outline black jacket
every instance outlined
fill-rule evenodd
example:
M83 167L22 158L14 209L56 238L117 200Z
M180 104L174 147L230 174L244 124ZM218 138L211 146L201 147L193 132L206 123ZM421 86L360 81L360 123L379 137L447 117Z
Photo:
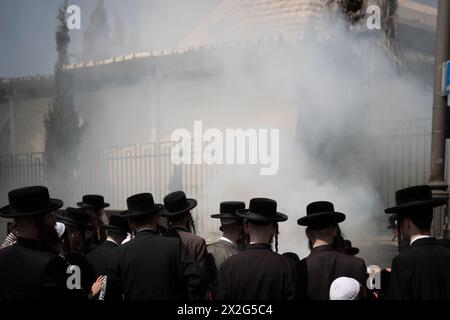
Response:
M136 237L129 242L116 248L116 254L113 259L107 274L106 299L117 299L122 297L126 300L176 300L188 298L193 299L203 298L200 288L202 284L200 268L186 250L179 239L160 236L151 230L147 229L137 233Z
M86 255L86 259L90 262L94 269L95 276L96 278L102 275L106 275L107 273L109 264L112 258L115 253L115 249L119 245L112 241L106 240L102 244Z
M293 299L295 295L294 265L287 258L272 251L269 245L263 244L252 244L247 247L245 251L232 256L223 262L218 273L218 285L216 298L219 300L284 300Z
M79 253L72 252L74 253L68 253L64 255L66 262L70 265L79 267L81 275L80 283L81 285L81 294L87 296L91 291L92 286L96 279L93 265L87 260L85 256Z
M11 246L0 250L0 300L65 300L83 298L77 293L68 289L66 283L68 275L66 272L68 265L64 259L55 252L48 250L42 243L32 240L18 238L17 242Z
M389 298L396 300L421 300L450 299L450 250L439 244L435 238L426 238L415 240L405 253L401 256L394 258L392 265L392 270L389 289Z
M329 300L329 292L332 282L339 277L349 277L355 279L365 286L367 278L367 269L364 260L356 257L345 254L336 250L332 246L324 245L312 249L310 254L306 259L307 267L308 297L313 300Z

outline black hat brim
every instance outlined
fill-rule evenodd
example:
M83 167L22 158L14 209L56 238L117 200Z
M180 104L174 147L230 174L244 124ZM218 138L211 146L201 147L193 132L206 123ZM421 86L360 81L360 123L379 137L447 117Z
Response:
M185 208L179 211L168 211L167 208L164 208L161 212L161 216L166 217L170 217L175 216L180 214L185 213L191 210L197 206L197 202L195 199L191 199L189 198L185 200L188 202L188 206Z
M10 205L8 205L0 209L0 216L6 218L11 218L27 216L34 215L42 214L55 211L59 209L63 206L63 201L58 199L50 199L47 206L44 208L40 210L29 212L23 212L11 209Z
M88 223L83 223L79 221L72 219L63 215L57 214L56 217L57 221L62 222L65 224L74 225L80 226L89 227L92 225Z
M124 233L129 233L132 231L129 229L122 228L115 226L109 225L105 225L104 224L103 229L108 230Z
M242 220L242 219L235 214L229 213L219 213L221 214L217 214L211 215L211 218L220 219L221 225L230 225L238 222Z
M161 204L154 204L154 208L153 208L150 210L139 211L127 210L120 213L120 216L127 218L141 216L146 215L150 215L155 214L159 212L161 215L162 209L165 207Z
M344 221L346 217L344 213L338 212L320 212L312 214L303 217L297 220L298 225L310 227L320 227L324 228L332 225L340 223Z
M252 212L248 209L241 209L243 210L238 210L236 211L236 215L241 218L251 222L259 222L263 223L268 222L266 223L275 222L283 222L288 220L288 216L283 213L279 212L276 212L273 216L267 217L269 216L264 216L258 213Z
M431 199L433 200L419 201L414 201L403 204L385 209L385 213L387 214L400 213L411 209L428 208L432 208L442 206L446 204L448 200L444 199Z
M108 203L104 203L101 205L96 206L92 205L82 202L78 202L77 205L78 207L83 208L97 209L106 208L110 206L110 204Z
M353 247L349 248L348 247L347 252L348 254L353 256L357 255L360 251L359 248Z

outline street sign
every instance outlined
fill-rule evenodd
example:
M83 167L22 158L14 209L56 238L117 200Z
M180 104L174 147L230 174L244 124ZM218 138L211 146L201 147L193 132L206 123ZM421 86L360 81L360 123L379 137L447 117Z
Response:
M441 95L444 96L449 96L450 94L450 61L446 61L448 62L443 63L442 72L442 82Z

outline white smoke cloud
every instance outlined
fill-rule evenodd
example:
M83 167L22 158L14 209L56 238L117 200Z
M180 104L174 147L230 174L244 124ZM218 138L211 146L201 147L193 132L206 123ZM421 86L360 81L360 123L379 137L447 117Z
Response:
M280 129L280 173L274 176L260 176L258 166L218 166L215 175L204 184L196 196L199 202L210 204L195 211L196 219L201 222L200 234L210 237L210 230L218 230L218 222L210 219L209 215L219 210L219 201L232 200L246 200L247 206L251 197L269 197L277 200L280 210L289 216L288 222L280 224L280 252L293 251L304 257L308 252L304 229L296 224L296 220L305 214L306 205L311 201L326 200L333 202L336 210L347 214L347 219L342 225L344 234L358 246L358 240L378 235L383 221L383 202L377 186L378 172L376 168L384 164L387 156L380 153L380 125L391 121L431 117L431 90L402 69L397 67L382 46L380 31L362 33L350 32L345 21L339 17L325 17L317 24L306 24L301 33L305 36L300 40L289 42L284 40L264 42L258 45L237 44L232 50L227 45L206 54L203 62L205 66L214 65L214 74L200 79L176 79L170 82L107 90L90 100L78 96L78 104L86 110L83 117L89 125L84 141L98 146L130 143L147 142L152 128L152 118L140 116L150 104L158 104L157 120L162 139L167 139L172 131L179 128L192 129L193 121L200 120L208 127L222 129L251 128ZM165 35L176 35L181 39L179 27L174 22L160 30L140 19L141 31L151 28L151 35L157 44L166 43ZM245 30L232 30L225 35L238 41L250 33ZM153 3L147 10L158 11L158 3ZM82 192L99 192L86 185ZM197 16L184 6L184 15ZM362 250L362 256L370 256L371 252ZM185 64L173 67L186 69ZM259 32L252 26L251 33ZM263 38L265 30L259 30ZM105 198L113 196L105 192ZM142 192L155 190L133 190ZM145 13L145 6L139 9Z

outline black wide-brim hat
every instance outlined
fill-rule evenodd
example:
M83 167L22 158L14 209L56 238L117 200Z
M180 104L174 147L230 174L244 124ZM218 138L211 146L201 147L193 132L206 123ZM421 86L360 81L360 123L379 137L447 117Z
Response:
M150 215L162 212L163 206L162 204L155 203L152 193L140 193L127 198L127 210L120 213L120 216L127 218L141 216L146 215Z
M431 186L427 185L421 185L419 186L415 186L398 190L395 194L396 202L396 206L385 209L385 213L389 214L396 213L403 213L412 209L432 208L442 206L447 203L447 199L433 199Z
M360 251L360 249L356 247L353 247L351 241L349 240L344 240L344 243L345 249L347 253L348 254L353 256L357 255Z
M77 205L78 206L82 208L88 208L97 209L109 207L111 205L108 203L104 202L104 197L100 195L84 195L82 198L82 202L78 202Z
M56 216L57 221L63 222L64 224L69 225L74 225L79 226L90 227L91 225L91 218L89 214L85 211L83 209L67 207L65 212L61 213L58 213Z
M47 188L43 186L32 186L13 190L8 193L9 205L5 206L0 209L0 216L6 218L11 218L41 214L55 211L59 209L63 206L63 201L58 199L51 199Z
M117 231L118 232L127 233L131 232L127 219L125 217L115 214L116 215L111 215L109 218L109 224L107 225L103 225L103 228L107 230Z
M161 211L161 216L170 217L185 213L191 210L197 206L197 201L191 198L187 198L183 191L175 191L165 196L163 201L164 203L164 210Z
M323 229L342 222L344 221L346 217L344 213L339 212L335 212L333 203L326 201L317 201L309 204L306 209L307 215L297 220L297 223L300 225L309 227L315 229Z
M245 209L237 210L236 213L237 216L250 222L260 223L283 222L288 220L288 216L283 213L277 211L277 202L274 200L266 198L254 198L250 200L249 209Z
M225 201L220 203L220 214L215 214L211 215L211 218L217 218L221 220L221 224L232 224L242 219L238 215L237 217L236 211L239 210L245 209L245 202L239 201Z

